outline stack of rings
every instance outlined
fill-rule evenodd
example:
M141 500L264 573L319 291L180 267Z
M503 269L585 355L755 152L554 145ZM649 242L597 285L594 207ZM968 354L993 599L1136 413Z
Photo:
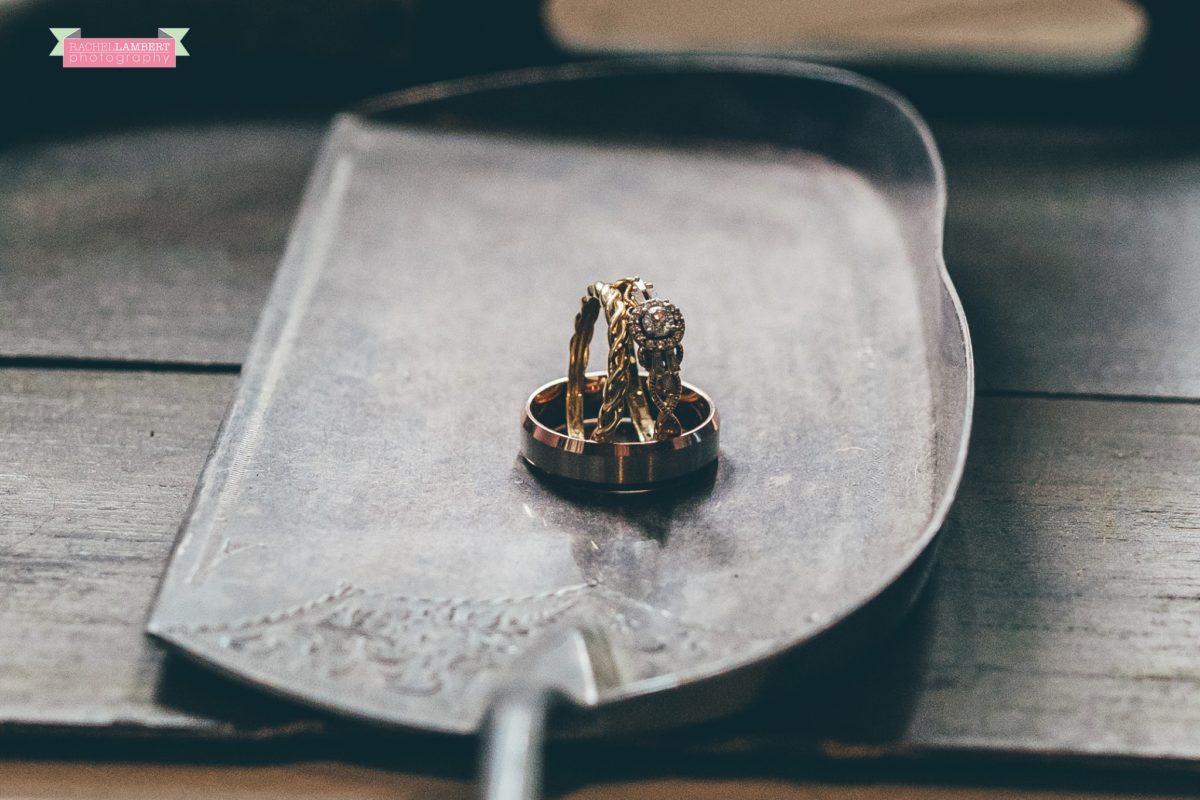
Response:
M538 472L610 491L635 492L672 485L673 479L695 474L714 463L718 454L719 419L714 404L701 390L680 380L684 318L671 302L653 297L653 286L635 277L591 284L582 299L570 345L568 375L538 388L528 399L522 417L522 458ZM590 375L586 372L593 331L602 311L607 323L609 356L606 373Z
M680 370L683 357L682 339L685 328L684 318L678 308L668 301L652 298L653 287L635 276L608 283L598 282L588 287L575 321L575 330L571 338L566 393L566 424L568 436L586 440L583 400L589 351L594 325L603 309L608 329L609 357L600 410L590 439L599 442L611 441L626 412L640 441L662 441L680 436L684 432L676 412L682 389ZM641 375L639 364L647 370L648 376Z

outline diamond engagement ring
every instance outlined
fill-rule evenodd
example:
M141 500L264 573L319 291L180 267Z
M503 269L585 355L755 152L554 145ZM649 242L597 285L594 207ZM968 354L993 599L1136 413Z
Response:
M684 318L678 308L667 300L651 299L636 306L630 315L633 323L633 337L638 349L638 361L649 372L648 387L651 400L657 411L654 428L654 438L660 441L682 435L682 426L675 412L678 405L682 388L680 369L683 357L682 340L685 328Z

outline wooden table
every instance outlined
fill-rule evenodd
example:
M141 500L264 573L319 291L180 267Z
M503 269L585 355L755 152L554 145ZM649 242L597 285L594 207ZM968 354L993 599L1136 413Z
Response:
M812 696L786 693L731 720L615 746L599 764L569 744L550 752L550 786L572 797L905 797L1089 797L1107 787L1191 793L1200 751L1200 139L1194 131L959 125L938 128L951 182L946 258L964 300L977 349L980 393L968 473L943 541L940 566L925 599L900 633ZM420 736L386 737L364 731L267 698L166 658L140 630L193 485L235 386L239 366L324 126L322 122L268 120L144 129L19 145L0 156L0 663L0 797L465 797L473 744Z

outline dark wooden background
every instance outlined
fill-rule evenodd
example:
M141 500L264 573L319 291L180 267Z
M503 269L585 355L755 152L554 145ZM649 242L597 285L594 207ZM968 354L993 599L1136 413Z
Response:
M698 729L646 739L592 775L656 774L655 769L697 769L696 752L758 774L849 758L855 763L1098 764L1192 776L1200 755L1200 142L1193 118L1131 120L1103 114L1044 119L944 114L944 89L926 89L951 182L946 258L966 307L977 351L980 390L970 462L929 592L897 637L821 686ZM209 113L154 122L133 115L120 125L57 123L12 137L0 157L0 754L167 752L172 757L226 758L231 740L275 758L279 742L338 758L363 752L424 774L468 774L471 744L410 735L385 756L378 752L378 736L267 698L169 660L140 631L194 483L235 387L238 369L326 123L324 107L302 113Z

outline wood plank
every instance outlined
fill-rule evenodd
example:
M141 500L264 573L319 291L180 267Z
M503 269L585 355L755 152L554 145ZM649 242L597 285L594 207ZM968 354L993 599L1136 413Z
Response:
M1076 0L1054 3L998 3L993 0L829 0L805 3L802 7L778 0L755 0L734 5L714 0L547 0L544 14L550 35L566 51L590 55L609 53L683 53L706 52L779 55L845 64L893 64L911 67L1046 73L1101 72L1128 66L1145 36L1147 21L1144 9L1128 0Z
M933 589L928 640L917 649L919 686L898 740L920 750L960 749L1197 759L1200 755L1200 585L1200 475L1194 467L1200 452L1200 405L1053 400L985 399L980 404L968 474L953 515Z
M167 764L0 761L0 800L209 800L217 796L223 800L296 800L404 800L411 799L465 800L476 796L469 781L330 762L308 761L292 764L240 765L185 765ZM1111 790L960 785L941 786L863 779L844 781L773 778L670 778L605 781L551 794L564 800L668 800L683 798L695 800L755 800L766 797L782 800L1106 800L1133 800L1150 796L1164 800L1194 796L1186 792L1144 794L1145 789L1115 793Z
M734 719L646 742L667 750L752 751L777 754L886 755L943 754L968 750L1200 760L1200 602L1200 473L1200 404L984 397L979 407L973 453L929 598L898 639L824 690L824 706L803 695L778 697ZM232 375L7 369L0 372L0 446L8 456L0 481L6 512L0 540L0 729L172 730L222 737L321 730L307 713L173 663L165 672L159 651L141 635L141 625L194 481L234 385Z
M981 126L944 126L937 129L950 185L945 258L963 299L975 344L980 387L994 389L1197 398L1200 394L1200 315L1200 159L1200 140L1191 129L1153 131Z
M0 357L59 357L219 363L240 362L274 271L323 126L315 123L240 123L138 130L52 143L28 144L0 154ZM1200 316L1193 311L1200 303L1200 147L1190 131L1085 131L1043 126L946 125L937 130L949 173L950 195L946 256L973 327L981 387L1004 390L1200 397Z
M281 253L309 168L324 130L324 122L247 122L133 130L15 146L0 154L0 355L213 363L240 363Z
M163 656L140 632L182 515L237 378L231 375L5 369L0 372L0 451L5 454L0 480L4 511L0 532L0 703L0 726L160 727L199 730L220 727L212 716L199 716L155 702Z

